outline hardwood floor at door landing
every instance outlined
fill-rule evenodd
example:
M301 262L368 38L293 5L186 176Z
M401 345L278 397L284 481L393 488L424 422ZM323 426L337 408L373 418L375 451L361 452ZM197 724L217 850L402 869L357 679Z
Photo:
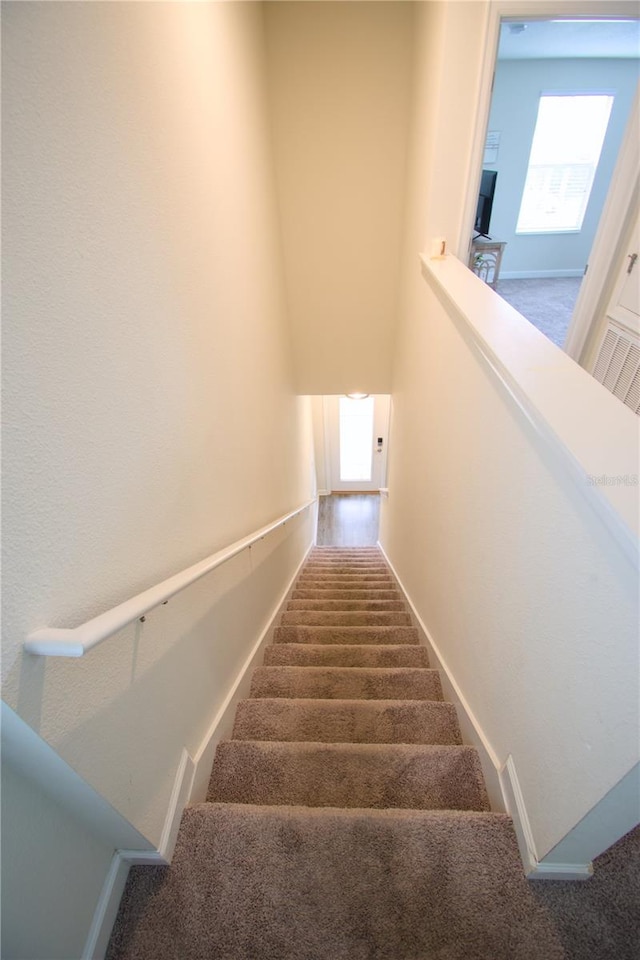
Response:
M318 546L368 546L376 544L378 537L380 495L376 493L370 494L336 494L320 497L319 505L317 541Z

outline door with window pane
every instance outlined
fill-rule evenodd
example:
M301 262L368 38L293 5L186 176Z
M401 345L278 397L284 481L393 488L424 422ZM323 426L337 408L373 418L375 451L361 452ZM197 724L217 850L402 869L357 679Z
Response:
M370 395L361 398L345 397L325 397L325 414L329 445L331 489L335 491L360 491L367 492L379 490L386 482L386 466L389 413L389 397L384 395Z

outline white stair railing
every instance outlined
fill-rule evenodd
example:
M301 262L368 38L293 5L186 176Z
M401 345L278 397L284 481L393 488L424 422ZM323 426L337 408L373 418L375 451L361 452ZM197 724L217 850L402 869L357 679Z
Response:
M29 634L24 644L25 652L41 656L81 657L91 649L126 626L183 590L305 511L315 502L315 498L255 532L122 603L74 628L62 628L44 627Z

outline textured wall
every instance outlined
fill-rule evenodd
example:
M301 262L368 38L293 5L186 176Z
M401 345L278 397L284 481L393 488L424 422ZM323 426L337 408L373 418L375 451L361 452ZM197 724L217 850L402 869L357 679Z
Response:
M270 92L283 245L298 387L304 393L389 392L394 328L397 315L397 286L404 193L413 3L313 3L268 3L266 14Z
M547 454L542 442L478 363L449 316L418 276L398 357L388 500L381 540L501 764L512 754L541 858L637 763L638 592L633 570L621 560L616 543L605 535L580 493Z
M3 957L24 960L72 960L81 956L88 929L113 853L112 848L99 840L80 822L42 793L28 780L6 765L2 767L2 882L3 898L2 953ZM28 863L33 869L24 869Z
M304 525L290 527L105 644L83 661L48 660L22 655L24 635L41 625L72 626L212 553L299 505L313 493L313 446L308 401L294 394L267 113L262 10L260 4L16 3L3 7L4 235L4 552L3 696L67 761L150 839L157 844L182 746L195 751L311 536Z
M6 613L3 658L7 694L14 703L22 695L20 643L25 633L42 624L76 622L148 586L284 513L308 497L311 466L306 402L293 396L264 96L262 14L255 4L45 4L8 4L4 28L4 159L5 487Z
M456 92L447 79L457 71L458 83L475 90L484 44L483 4L449 4L445 12L423 4L416 34L421 67L416 76L401 321L394 370L388 501L384 501L381 541L500 762L513 755L540 857L544 856L637 761L638 591L633 571L583 499L521 415L480 364L457 329L455 317L429 289L416 262L426 235L459 238L475 105L472 97L462 98L444 130L447 101ZM535 358L526 353L528 324L523 320L503 336L504 356L526 370L530 384L548 368L560 378L563 363L581 372L545 340ZM588 437L595 448L614 451L617 417L629 428L631 419L623 406L610 404L606 396L602 416L588 417ZM572 408L577 437L586 425L576 396ZM438 85L447 90L444 105L428 95ZM589 399L598 387L584 374Z

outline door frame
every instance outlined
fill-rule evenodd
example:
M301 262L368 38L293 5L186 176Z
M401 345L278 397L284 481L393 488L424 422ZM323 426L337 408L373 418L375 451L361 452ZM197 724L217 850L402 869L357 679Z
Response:
M325 476L329 492L344 493L378 493L386 484L390 411L390 395L372 395L375 401L374 414L372 477L372 482L362 482L358 481L341 483L335 483L336 466L339 462L339 419L338 408L340 395L323 396L324 433L325 441ZM383 444L381 452L376 452L376 436L383 436ZM375 458L379 458L378 464Z
M588 260L588 269L581 285L564 346L566 353L583 366L587 366L596 347L606 311L618 274L617 265L630 228L640 193L640 121L638 115L640 108L640 87L639 83L613 176Z
M612 291L616 262L630 227L629 210L634 205L629 201L640 191L640 122L638 116L640 108L640 89L639 85L618 157L617 164L602 212L588 261L588 271L583 281L564 345L564 351L582 366L591 358L600 329L602 315ZM632 0L494 0L489 6L486 23L484 59L480 70L475 129L469 159L468 190L463 209L464 226L458 247L458 256L464 263L468 262L473 234L473 227L491 104L501 25L502 20L544 20L560 18L586 18L593 17L638 19L637 4Z

